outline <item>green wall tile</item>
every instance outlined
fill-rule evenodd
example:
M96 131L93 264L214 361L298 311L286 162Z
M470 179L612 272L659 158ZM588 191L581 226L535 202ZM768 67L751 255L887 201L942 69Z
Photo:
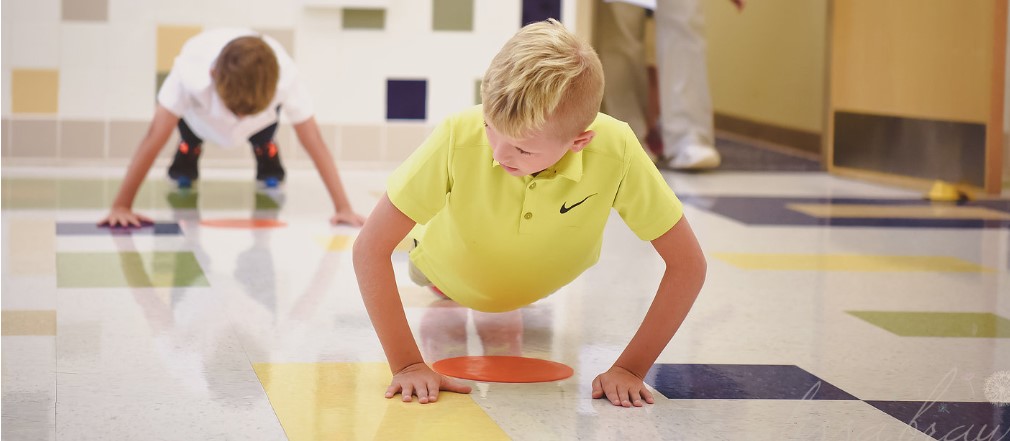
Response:
M434 0L433 5L432 28L437 31L473 31L474 4L473 0Z
M345 29L384 29L385 25L385 9L367 9L345 8L342 11L342 27Z

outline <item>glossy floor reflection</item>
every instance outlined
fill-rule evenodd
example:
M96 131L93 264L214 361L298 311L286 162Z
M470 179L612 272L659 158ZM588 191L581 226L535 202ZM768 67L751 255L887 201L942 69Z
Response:
M516 312L493 314L470 311L412 284L406 270L408 242L400 245L392 258L409 322L428 362L465 355L514 355L558 361L574 368L574 376L557 382L521 384L471 382L471 395L445 395L433 406L382 398L390 374L356 288L350 253L357 230L327 225L330 206L314 171L294 169L281 191L259 191L245 170L207 170L205 180L189 191L179 191L156 174L139 193L137 209L158 221L154 226L128 231L94 228L114 195L121 170L4 168L2 210L2 439L253 440L408 439L600 439L853 440L1010 439L1010 257L1010 202L980 201L958 205L929 205L915 193L833 178L822 173L716 173L666 176L687 204L685 210L710 259L707 284L685 324L645 380L657 394L656 405L627 410L590 398L592 378L609 367L637 329L661 276L662 261L613 215L599 264L549 298ZM349 170L342 172L353 204L366 213L382 194L388 170ZM226 228L206 221L256 218L276 228Z

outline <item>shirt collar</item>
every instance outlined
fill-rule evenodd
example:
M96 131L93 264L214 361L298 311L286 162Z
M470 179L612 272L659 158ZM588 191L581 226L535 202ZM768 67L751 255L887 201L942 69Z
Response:
M573 181L580 182L583 172L583 160L582 156L583 152L581 150L577 152L568 152L553 166L546 170L553 170L555 174L563 176ZM492 159L491 167L501 166L498 161Z

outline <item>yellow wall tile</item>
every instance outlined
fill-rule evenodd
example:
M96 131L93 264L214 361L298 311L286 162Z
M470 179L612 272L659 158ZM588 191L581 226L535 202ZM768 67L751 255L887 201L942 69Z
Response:
M12 112L17 113L58 113L59 74L58 70L48 69L12 69Z
M185 42L190 38L198 34L202 31L202 27L198 26L159 26L157 32L157 66L156 70L159 72L167 72L171 70L175 58L180 52Z

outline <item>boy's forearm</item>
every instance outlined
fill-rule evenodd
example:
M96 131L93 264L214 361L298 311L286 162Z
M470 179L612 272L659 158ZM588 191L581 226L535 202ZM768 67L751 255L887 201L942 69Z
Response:
M313 117L306 121L295 126L295 130L300 142L313 162L331 198L336 212L351 212L352 208L341 181L339 173L332 157L321 137Z
M116 197L111 205L115 208L131 208L137 192L147 175L161 148L157 140L148 135L142 140L129 165Z
M376 253L356 246L354 254L354 266L365 307L385 353L392 372L396 373L410 365L423 362L423 358L416 344L408 324L396 285L392 265L388 255L384 258Z
M701 288L704 278L696 273L683 272L679 275L668 268L663 277L654 300L637 332L621 355L614 364L629 371L638 377L643 378L679 328L690 310Z

